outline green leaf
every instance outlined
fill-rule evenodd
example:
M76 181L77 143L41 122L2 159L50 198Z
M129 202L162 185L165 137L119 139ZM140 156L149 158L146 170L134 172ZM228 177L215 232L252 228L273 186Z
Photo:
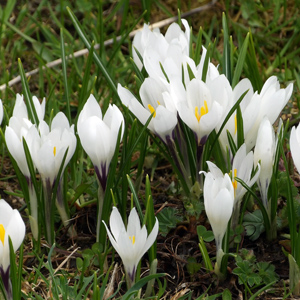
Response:
M197 225L197 231L198 237L202 237L205 242L210 242L214 240L214 236L212 231L208 231L203 225L199 225L198 227Z
M249 39L250 34L248 33L241 48L241 50L239 54L237 63L235 68L234 75L232 81L232 88L234 88L239 81L244 65L248 47Z
M113 79L112 78L108 71L105 67L101 59L97 54L96 52L93 52L93 56L96 63L101 71L107 82L111 90L117 95L118 95L117 89ZM75 28L78 33L82 39L85 45L90 51L91 47L91 43L88 38L87 35L83 30L81 25L78 20L69 7L67 7L67 10L69 14Z
M178 215L178 211L176 208L170 207L168 207L163 209L157 214L157 218L159 222L160 233L162 236L166 236L170 230L171 229L176 227L177 223L181 222L183 219L183 217Z
M231 300L232 299L232 295L230 291L227 289L225 289L222 294L222 300Z
M244 227L245 225L246 235L250 237L250 240L254 241L254 240L258 239L262 232L263 233L265 231L264 220L261 210L256 210L252 213L249 213L245 215L243 221L243 222Z
M159 274L155 274L147 276L141 279L134 284L124 295L121 299L123 300L127 300L131 299L132 295L133 295L139 291L147 282L155 278L157 278L165 276L165 274L163 273L157 273Z
M258 272L264 283L264 284L268 284L272 282L277 281L279 278L275 271L275 266L268 262L258 262L256 265Z

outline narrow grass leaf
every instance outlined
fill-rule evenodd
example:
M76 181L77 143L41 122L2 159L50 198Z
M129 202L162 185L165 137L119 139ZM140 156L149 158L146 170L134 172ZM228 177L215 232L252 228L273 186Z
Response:
M149 275L141 279L132 286L124 295L121 299L122 300L127 300L131 299L132 296L136 293L149 281L153 279L154 279L165 276L167 274L161 273L156 273L158 274Z
M227 20L226 15L224 12L222 16L223 34L224 41L223 56L223 72L227 78L230 83L232 83L232 74L231 65L232 67L231 56L230 38L229 36Z
M101 71L107 82L111 90L117 95L118 95L117 89L115 84L114 81L106 68L98 55L94 51L93 55L95 62ZM91 47L91 43L78 20L69 7L67 7L67 10L69 14L75 28L79 35L82 39L86 47L87 47L89 51Z
M234 88L239 81L242 71L244 67L246 55L247 54L248 46L249 41L250 33L248 33L245 39L240 51L234 73L232 81L232 88Z
M30 91L28 83L23 67L22 63L20 59L18 59L19 73L20 71L21 80L25 96L25 100L27 108L29 119L38 126L39 125L39 121L35 108Z
M70 101L69 88L68 83L67 66L65 48L64 37L63 33L63 29L61 27L60 32L60 42L61 50L62 66L63 80L64 84L64 88L66 103L66 115L68 119L69 123L71 123Z

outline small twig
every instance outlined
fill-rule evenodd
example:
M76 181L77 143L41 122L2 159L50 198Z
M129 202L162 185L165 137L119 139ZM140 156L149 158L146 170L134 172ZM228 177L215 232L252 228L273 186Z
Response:
M191 10L181 15L182 19L192 15L208 9L215 4L218 0L212 0L211 2L205 5ZM178 16L174 16L161 21L155 23L149 26L152 30L156 28L161 28L170 24L178 20ZM4 91L7 87L11 87L22 80L19 74L18 76L14 78L6 83L0 86L0 91ZM66 55L66 59L70 59L80 57L86 54L90 51L86 48L85 48L67 56ZM52 68L61 64L62 64L62 59L60 58L45 64L42 68L44 70L48 68ZM122 36L118 36L116 39L110 38L104 42L104 46L112 45L116 41L121 40ZM26 78L38 73L40 68L37 68L25 73ZM134 37L137 32L143 30L140 28L129 33L130 38ZM93 49L100 49L100 44L96 44Z
M66 258L57 268L54 272L54 275L58 272L71 257L76 251L77 253L78 248L79 249L81 248L79 247L75 249L66 257Z

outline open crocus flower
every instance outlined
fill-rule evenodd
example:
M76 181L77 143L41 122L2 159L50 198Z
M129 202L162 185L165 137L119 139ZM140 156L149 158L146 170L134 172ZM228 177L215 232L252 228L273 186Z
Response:
M172 138L174 128L177 124L177 112L175 103L171 101L168 91L153 78L147 78L143 83L140 90L140 94L142 102L142 105L130 91L118 84L118 94L123 104L128 107L131 112L137 117L142 124L145 124L152 114L154 114L147 128L154 133L166 143L169 138Z
M224 254L222 247L222 241L226 231L228 223L231 217L233 211L234 199L234 188L231 180L228 174L219 174L216 177L212 172L205 173L204 189L203 192L205 209L207 216L212 228L216 243L217 253L217 268L215 268L216 273L217 273L221 265L222 258Z
M158 232L159 226L157 218L149 237L145 225L141 228L140 220L135 208L132 209L129 216L127 230L125 226L118 209L114 206L110 218L110 231L105 223L104 223L111 243L120 256L123 262L125 269L127 275L130 280L130 284L134 284L137 266L139 262L144 254L151 246L155 242Z
M13 112L13 116L18 118L21 119L25 118L28 119L28 113L26 105L24 101L24 99L23 95L17 94L16 99L16 101ZM33 96L32 98L37 115L37 116L39 120L40 121L44 119L45 111L45 107L46 101L44 97L42 102L41 104L36 96Z
M186 97L187 101L181 101L178 105L178 112L180 117L194 132L196 134L198 146L204 145L206 141L209 134L214 130L218 123L223 113L223 109L219 103L214 99L213 99L210 91L207 85L201 80L193 79L187 87L186 92Z
M247 146L248 151L254 147L260 125L265 115L269 120L272 125L276 120L284 107L287 103L291 96L293 89L293 83L289 84L285 89L281 88L276 76L271 76L265 83L260 93L255 92L243 114L243 117L245 126L244 130L245 134L245 142Z
M77 141L74 132L74 125L70 126L67 118L61 111L53 118L50 129L45 121L41 121L39 127L40 139L36 141L33 146L33 152L32 158L43 180L47 181L50 187L52 188L62 163L65 152L69 149L64 163L63 170L69 162L75 151Z
M190 29L187 21L183 19L181 21L185 28L185 32L182 31L180 27L177 23L172 23L164 36L160 33L158 29L151 31L148 25L145 23L143 29L136 34L133 40L133 58L139 69L142 69L142 63L137 54L136 49L142 57L145 64L145 51L150 48L154 50L154 54L151 56L157 56L162 64L172 51L171 52L170 48L177 48L180 53L183 54L189 55L189 49ZM154 74L148 74L151 76Z
M37 133L37 138L32 142L31 151L32 149L31 155L34 163L41 177L43 188L44 199L47 240L50 245L52 245L54 241L54 235L52 223L54 222L52 211L52 194L54 185L56 180L60 182L60 178L57 178L61 166L63 171L73 155L75 151L77 140L74 133L74 125L70 126L67 117L60 111L53 119L50 128L44 120L40 121L39 128L33 127ZM66 221L66 217L65 217L63 201L57 201L57 207L64 222ZM66 159L65 159L63 167L62 165L64 156L67 151Z
M10 280L10 259L9 236L11 240L13 245L14 252L19 248L23 241L25 236L25 225L18 210L12 209L8 203L2 199L0 201L0 272L5 290L7 295L7 299L12 300L13 298Z
M102 116L102 112L100 107L94 96L90 95L79 116L77 125L79 137L83 148L90 158L93 164L99 181L102 187L103 191L105 191L109 167L110 163L115 151L118 136L121 125L122 127L121 138L122 140L124 129L124 119L122 113L116 105L109 105L109 106L104 117Z
M300 171L300 127L298 124L298 127L293 126L290 136L290 142L289 140L290 146L291 154L295 165L299 173Z
M254 119L255 116L251 116L251 120L245 120L243 114L253 95L253 88L251 82L246 78L242 80L236 85L233 90L228 80L224 75L221 75L211 81L208 85L213 93L219 94L214 97L217 99L223 99L221 104L224 108L224 112L220 121L218 124L217 129L219 130L229 112L243 94L247 92L240 104L240 108L242 113L243 119L244 132L247 127L249 122ZM228 131L237 146L237 123L236 110L231 116L225 125L219 137L219 139L224 155L227 156L227 150L231 155L231 150L229 145L228 136ZM225 102L224 97L216 87L216 86L224 86L223 94L225 94Z
M276 147L275 135L273 127L271 123L266 116L261 123L258 131L254 153L254 162L256 166L260 162L261 169L260 174L258 180L258 184L263 203L268 212L268 190L271 180L273 170L273 166L275 157Z

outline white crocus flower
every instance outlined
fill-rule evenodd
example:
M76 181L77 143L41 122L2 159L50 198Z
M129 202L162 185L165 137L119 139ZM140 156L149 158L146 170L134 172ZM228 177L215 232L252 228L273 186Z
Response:
M204 173L205 175L204 187L203 192L205 209L207 216L212 228L215 239L217 251L217 266L215 269L216 273L219 267L220 269L222 258L224 253L222 249L222 241L226 231L228 223L231 217L233 211L234 199L234 190L231 179L228 174L223 175L222 172L216 176L213 173L209 172L208 173Z
M300 171L300 127L298 124L298 128L294 126L291 131L290 138L290 142L289 140L290 146L291 154L295 165L299 173Z
M252 186L257 180L260 174L260 169L256 172L254 176L251 178L252 171L254 166L254 156L251 150L248 154L244 143L238 150L235 155L233 161L231 173L231 176L234 188L235 196L235 205L242 200L242 198L245 194L247 190L239 183L234 179L236 177L244 181L248 187L252 187ZM257 164L259 169L260 165Z
M271 124L274 124L280 113L287 103L291 96L293 88L293 83L289 84L285 89L281 88L276 76L271 76L265 83L260 93L258 95L257 91L253 96L243 114L244 122L246 125L244 129L245 135L245 142L247 146L248 151L254 147L260 125L265 115L269 120Z
M158 136L166 143L169 138L172 138L174 128L177 124L177 113L175 105L171 100L167 90L155 80L151 78L147 78L141 86L140 93L142 104L138 101L132 93L127 89L118 84L118 94L123 104L128 107L131 112L137 117L142 124L146 123L152 114L154 115L148 125L148 129Z
M14 251L15 251L19 248L23 241L25 236L25 225L20 214L17 209L12 209L8 203L2 199L0 201L0 272L5 290L7 295L7 299L11 300L15 298L13 298L12 289L10 279L10 260L9 237L11 239Z
M10 153L15 160L24 176L27 178L30 178L30 174L27 163L23 146L23 138L24 138L30 150L32 143L34 139L39 137L38 133L35 127L27 118L20 119L14 116L9 119L9 124L6 128L5 133L5 138L7 147Z
M216 99L222 99L222 103L220 103L224 108L224 112L222 117L217 127L219 131L223 123L229 112L239 99L241 95L248 91L241 102L240 107L242 114L244 131L250 121L253 120L254 116L249 121L245 119L243 115L246 108L253 95L253 90L251 82L246 78L242 80L237 84L233 90L232 89L228 80L224 75L220 75L220 76L211 81L208 85L213 92L218 94L218 96L216 95ZM221 144L224 155L227 156L227 150L231 155L231 150L229 145L228 136L228 131L237 146L237 121L236 110L231 116L225 125L219 137L220 144ZM216 88L218 86L223 86L223 93L226 97L225 102L224 99L220 93L220 90Z
M241 202L243 197L247 191L240 183L235 180L235 176L236 177L244 181L247 186L250 187L256 182L258 178L260 173L260 169L256 172L254 176L251 178L252 171L254 166L254 158L252 150L247 154L246 150L246 146L247 145L243 144L236 153L233 159L232 168L230 174L229 174L231 179L234 190L234 203L232 219L232 229L238 224L238 220L240 212L240 208ZM209 171L214 174L215 177L222 177L223 175L222 171L214 164L208 161L207 163L209 168ZM258 168L260 167L258 163Z
M189 55L189 49L190 29L187 21L182 18L182 23L185 28L185 32L183 32L177 23L171 23L164 37L157 28L152 32L148 25L144 24L144 26L142 30L136 34L133 40L133 58L139 69L142 69L142 63L137 54L136 49L142 57L146 67L146 55L149 59L149 55L144 54L150 49L154 51L150 56L150 58L155 56L163 64L168 57L172 51L171 49L177 48L181 55L182 54ZM151 63L147 65L150 66L149 71L147 67L145 68L150 76L153 76L152 72ZM155 68L155 73L157 71Z
M70 126L67 118L61 111L53 118L51 128L43 121L41 121L39 127L40 139L33 144L33 160L43 180L49 182L49 186L52 188L62 163L64 156L68 148L68 152L64 164L63 171L73 155L75 151L77 141L74 132L74 125Z
M32 149L31 155L34 163L40 175L42 181L43 189L45 213L45 217L47 240L50 245L52 245L54 241L54 233L52 230L53 226L51 225L54 221L52 211L52 196L53 190L56 180L60 181L61 177L57 178L60 168L62 167L62 173L73 155L75 151L77 140L74 131L74 125L70 126L67 117L60 111L53 119L50 128L45 121L41 120L39 125L39 129L33 127L39 134L37 138L32 142L31 151ZM59 191L56 196L58 201L56 203L60 214L63 221L66 222L67 219L63 200L61 199ZM62 165L65 152L68 150L64 164Z
M207 139L209 134L214 130L223 114L223 109L221 105L213 98L210 90L206 84L202 81L197 79L193 79L188 85L186 89L186 101L182 101L177 105L178 111L180 117L186 124L189 127L193 130L196 136L198 146L203 146Z
M23 138L26 142L32 157L32 147L35 141L39 139L39 135L37 131L35 126L29 120L25 118L18 118L14 116L9 119L9 126L6 127L5 134L5 139L7 147L11 155L16 162L20 170L25 177L28 185L29 198L30 202L30 214L29 218L32 232L34 239L37 240L38 238L38 203L36 194L31 177L28 166L23 145Z
M141 227L140 220L135 208L132 209L129 216L128 221L127 230L125 227L124 223L120 214L117 208L113 207L109 222L110 222L110 231L105 223L104 223L111 243L120 256L123 262L125 269L127 275L130 280L131 284L133 284L135 280L136 270L139 262L144 254L151 246L155 242L158 232L159 226L157 218L152 230L150 234L148 235L145 225Z
M12 116L22 119L24 118L28 119L28 113L26 105L24 101L24 99L23 95L17 94L16 98L16 102L14 108ZM42 102L41 104L36 96L33 96L32 98L37 115L37 116L39 120L40 121L44 119L45 111L45 107L46 101L44 97Z
M4 114L3 108L3 104L1 99L0 102L0 125L2 123Z
M268 190L271 180L273 170L273 166L275 157L276 147L275 135L273 127L271 123L266 116L261 123L258 131L254 153L254 164L256 165L260 162L261 171L258 180L258 184L263 203L266 209L268 209Z
M110 163L115 151L119 130L122 125L121 140L123 135L125 125L123 115L116 105L109 105L109 106L104 117L102 117L102 112L100 107L93 95L90 95L79 116L77 125L79 137L83 148L90 158L94 166L98 179L101 184L104 191L105 191L107 176Z

